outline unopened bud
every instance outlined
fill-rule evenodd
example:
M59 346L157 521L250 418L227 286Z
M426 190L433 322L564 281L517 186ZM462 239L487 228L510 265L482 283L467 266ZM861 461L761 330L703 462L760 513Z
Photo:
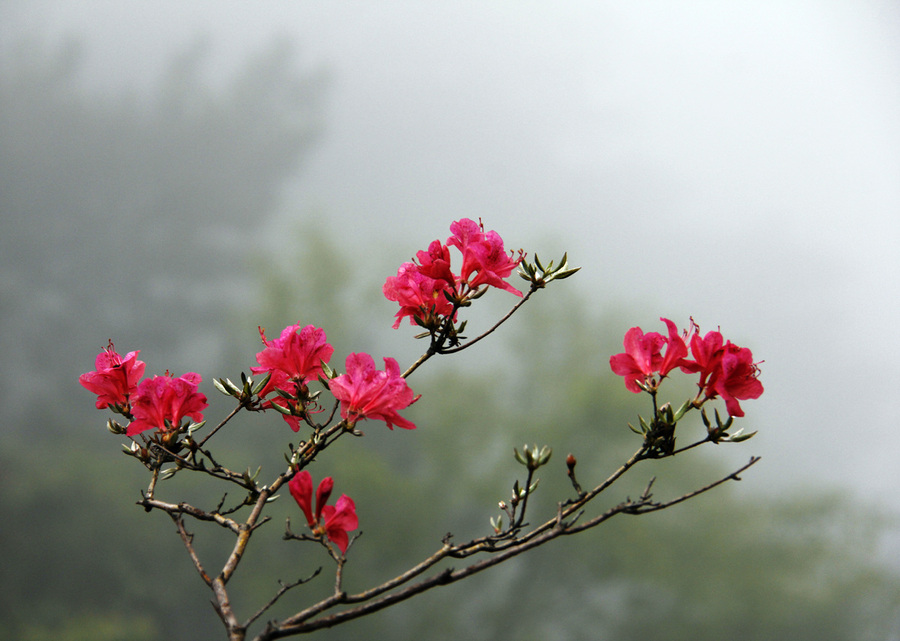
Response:
M572 453L568 453L566 460L566 465L569 471L569 473L573 472L575 467L577 463L577 460Z

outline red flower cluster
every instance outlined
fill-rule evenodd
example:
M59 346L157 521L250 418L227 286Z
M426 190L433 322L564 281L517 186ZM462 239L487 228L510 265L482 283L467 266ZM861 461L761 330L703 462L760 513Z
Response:
M701 339L698 326L692 324L691 351L694 361L686 360L680 364L682 371L690 373L700 372L699 389L705 399L712 399L720 396L724 399L729 416L742 417L744 413L738 401L758 398L763 392L763 387L758 379L759 369L755 363L750 349L737 346L730 341L723 344L723 337L719 331L710 331Z
M610 365L613 372L624 377L626 386L631 391L636 393L645 388L655 390L659 383L653 376L665 377L676 367L687 373L700 373L698 400L703 395L703 401L720 397L724 399L729 415L737 417L745 416L738 401L758 398L764 389L758 378L759 371L754 361L750 350L725 341L719 331L711 331L701 338L698 326L692 322L690 332L679 333L674 323L668 319L661 318L668 328L668 338L656 332L646 334L638 327L630 328L624 338L625 352L610 357ZM690 350L693 360L688 359L687 339L690 338Z
M398 328L403 318L409 315L411 324L416 324L416 318L425 326L435 326L440 319L449 316L454 310L452 301L463 301L467 294L476 290L483 285L492 286L522 296L521 292L505 281L522 260L521 251L519 258L513 258L513 252L506 253L502 238L494 231L485 232L483 226L469 219L462 219L452 223L450 227L452 234L444 245L437 239L430 244L427 251L418 251L416 257L419 263L409 262L402 264L396 276L388 278L383 287L383 294L390 300L398 302L401 308L392 327ZM462 266L459 275L452 273L450 265L450 246L456 247L462 254Z
M89 391L97 395L96 408L101 409L112 406L125 412L129 411L129 401L136 391L138 383L144 372L146 364L142 361L136 360L140 350L130 352L123 358L116 352L112 341L110 340L107 347L99 353L95 360L95 371L84 373L79 378L79 382Z
M316 536L326 535L340 550L344 555L349 544L348 532L358 528L358 519L354 502L348 495L342 495L333 506L326 504L333 488L333 477L327 477L321 481L316 492L316 503L314 513L312 507L312 479L310 473L304 470L294 475L289 482L288 486L291 494L307 518L308 525Z
M206 396L198 391L198 383L202 380L198 373L189 372L177 378L167 374L143 380L138 386L133 406L134 420L128 425L126 435L132 436L149 429L156 428L163 431L180 428L183 417L190 417L195 423L203 420L202 412L208 405Z
M145 363L136 359L139 351L129 352L124 358L115 352L112 340L107 347L99 353L95 362L95 370L81 375L78 380L85 388L98 396L96 404L97 409L109 407L134 420L127 426L126 435L132 436L149 429L170 430L179 428L182 420L186 416L197 422L202 421L202 410L208 407L206 396L198 392L198 384L202 379L198 374L191 372L176 378L168 374L139 381L145 370Z
M346 360L346 373L331 380L329 384L332 394L341 404L341 415L351 426L361 419L383 420L391 430L395 424L403 429L415 429L415 425L410 421L400 416L396 411L407 407L418 399L401 375L397 360L388 357L384 358L385 370L376 370L374 360L368 353L351 353Z
M292 395L303 396L302 386L323 374L322 362L328 363L335 349L327 342L324 330L309 325L301 329L298 323L283 329L279 338L271 341L267 340L264 329L259 327L261 339L266 348L255 356L259 365L250 368L253 374L271 374L269 380L258 396L263 398L278 388ZM281 414L295 432L299 431L300 418L296 416ZM263 407L270 407L273 402L285 407L290 407L291 401L279 396L265 402Z

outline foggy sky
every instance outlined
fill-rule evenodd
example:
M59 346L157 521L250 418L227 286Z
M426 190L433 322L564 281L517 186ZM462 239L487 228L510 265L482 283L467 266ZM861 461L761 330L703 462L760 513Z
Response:
M552 257L565 251L583 270L574 281L599 310L634 306L633 324L655 330L662 315L684 326L692 315L705 331L717 327L761 360L765 395L747 408L758 437L732 455L738 460L761 453L764 466L751 482L777 492L815 482L870 494L900 484L895 419L895 364L900 358L897 324L900 301L900 13L891 2L653 3L611 2L569 3L563 9L538 2L471 3L222 3L14 2L0 3L0 48L24 35L52 45L70 36L86 45L82 79L86 86L118 92L125 86L152 95L153 84L171 57L201 35L209 39L208 86L282 34L296 43L298 69L326 69L325 131L303 170L283 194L282 221L318 211L350 233L361 259L383 247L409 246L410 253L447 234L451 220L479 216L511 244Z

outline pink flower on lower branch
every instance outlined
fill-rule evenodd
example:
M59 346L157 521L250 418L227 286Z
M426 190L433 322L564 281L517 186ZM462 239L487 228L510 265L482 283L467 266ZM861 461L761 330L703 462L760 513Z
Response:
M136 359L139 351L128 352L124 358L116 352L111 339L107 347L99 353L95 360L95 370L82 374L79 378L79 383L89 391L97 395L96 408L101 409L112 406L127 410L130 398L135 394L140 379L143 375L145 368L145 362Z
M190 417L195 423L203 420L202 412L208 405L206 396L198 391L198 383L202 380L199 374L190 372L176 378L167 372L166 375L146 379L138 385L132 408L134 419L128 426L126 433L130 437L149 429L158 429L162 431L178 429L184 417Z
M341 404L341 415L351 426L361 419L383 420L391 430L394 424L405 429L415 429L415 425L410 421L400 416L397 411L405 408L418 399L402 377L396 359L384 357L385 370L376 370L374 360L368 353L351 353L346 360L346 372L328 382L332 393Z
M338 547L343 555L349 544L348 532L358 528L358 518L353 500L348 495L342 495L334 506L327 505L333 486L333 477L326 477L321 481L316 492L315 511L312 504L312 479L310 473L304 470L294 475L288 484L290 492L306 517L308 525L316 536L324 535Z

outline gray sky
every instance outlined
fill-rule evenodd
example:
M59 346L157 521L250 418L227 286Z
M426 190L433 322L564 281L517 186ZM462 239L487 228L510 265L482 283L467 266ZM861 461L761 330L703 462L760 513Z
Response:
M84 79L91 87L150 89L170 56L200 34L208 36L210 86L280 34L295 40L301 67L325 67L330 74L324 138L283 200L285 218L318 206L339 224L353 223L354 239L366 253L401 242L414 249L446 234L453 219L479 216L513 245L551 255L567 250L573 262L584 266L578 284L601 308L635 304L639 314L631 323L655 330L662 314L683 325L692 314L706 331L715 327L762 358L765 395L746 407L759 437L733 454L736 461L757 452L767 459L752 481L782 492L786 483L839 485L872 494L900 484L893 365L900 360L900 257L900 10L892 2L583 2L553 6L537 2L454 3L168 2L8 2L0 3L0 46L22 32L53 44L69 33L87 44Z

